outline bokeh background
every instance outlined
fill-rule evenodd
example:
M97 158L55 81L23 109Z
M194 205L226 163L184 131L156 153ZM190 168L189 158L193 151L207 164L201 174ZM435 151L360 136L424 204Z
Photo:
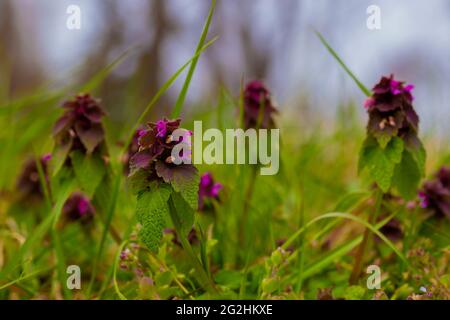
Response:
M445 0L398 0L394 1L336 0L222 0L218 3L211 34L221 37L202 57L188 96L188 112L201 107L213 107L218 92L224 88L236 95L239 91L241 79L263 78L271 88L281 110L300 123L308 123L304 118L316 117L324 121L333 120L338 105L353 103L362 117L365 113L362 107L363 95L318 41L313 29L320 31L366 86L371 87L383 75L394 73L397 77L415 85L416 106L426 132L446 136L450 133L448 124L450 117L450 2ZM106 107L115 121L126 121L127 114L141 110L163 82L192 55L210 3L206 0L0 0L0 77L3 83L0 94L10 99L26 94L35 88L52 81L59 84L83 79L93 74L128 48L138 44L137 49L116 69L103 86L101 96ZM67 30L66 25L66 9L71 4L80 5L82 13L82 30ZM375 31L367 30L367 7L372 4L380 6L382 29ZM157 110L161 113L173 103L183 81L183 76L159 103Z

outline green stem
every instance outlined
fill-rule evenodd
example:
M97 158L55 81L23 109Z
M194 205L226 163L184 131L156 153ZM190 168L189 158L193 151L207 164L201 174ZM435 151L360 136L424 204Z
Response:
M246 246L246 243L245 230L248 223L251 200L254 190L257 174L258 167L256 166L252 166L251 169L251 175L250 180L245 193L244 200L244 204L239 229L239 242L241 246Z
M169 210L172 222L179 237L182 246L186 253L191 264L195 268L195 273L201 286L208 292L212 294L216 294L217 290L215 287L213 282L208 275L206 271L200 262L188 240L183 231L182 224L180 220L174 204L171 197L169 200Z
M301 292L303 284L303 274L304 268L305 252L304 254L305 248L305 242L304 235L300 235L298 242L299 254L297 262L297 267L299 271L300 276L297 285L296 292L299 293ZM301 197L300 204L299 213L299 229L303 228L305 223L304 200L304 189L303 176L302 176L299 189Z
M364 261L365 254L370 240L370 234L371 236L370 230L366 227L364 234L363 239L356 253L355 262L349 281L351 285L355 285L357 282L361 274ZM383 197L383 192L377 188L375 195L376 200L375 205L375 209L373 214L369 216L368 220L369 224L375 223L378 215L380 211Z

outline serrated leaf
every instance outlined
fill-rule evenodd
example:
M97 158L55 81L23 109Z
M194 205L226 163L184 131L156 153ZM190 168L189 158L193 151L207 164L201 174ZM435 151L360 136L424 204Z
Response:
M180 165L176 166L170 166L161 161L157 161L155 166L156 172L159 177L163 178L164 181L171 184L175 191L181 194L184 199L195 212L198 207L198 192L200 180L199 174L197 169L193 165L185 164Z
M418 187L421 177L421 171L412 155L409 151L405 150L403 154L401 163L398 165L396 167L393 180L393 185L395 186L402 197L408 200L412 199L416 196Z
M133 172L128 176L127 181L129 187L130 187L131 191L133 194L137 194L143 191L148 188L150 184L149 175L149 171L145 169L138 169Z
M395 166L401 162L404 145L403 141L397 137L391 140L387 146L383 149L374 138L370 137L364 143L360 156L359 170L366 168L374 182L381 188L383 192L387 192L391 186L391 183L395 168Z
M376 138L381 148L384 149L387 145L392 139L392 136L388 134L384 133L386 132L381 132L381 133L376 135Z
M169 210L167 202L172 191L171 187L166 184L154 184L152 188L139 194L137 198L136 215L138 220L141 225L141 228L139 232L139 238L152 252L157 252L159 247L165 225L166 218L169 214Z
M186 237L191 230L194 223L194 209L189 205L181 194L177 192L173 192L171 195L171 199L175 209L173 214L176 214L177 223L181 228L182 236Z
M102 180L106 172L105 162L101 159L100 155L96 154L85 155L79 151L75 151L70 154L72 164L75 174L76 178L79 183L81 188L88 196L92 196Z
M422 143L421 143L419 139L417 142L417 146L411 147L407 147L408 151L410 152L412 157L416 163L419 170L421 178L422 177L424 177L426 173L425 171L426 159L426 151Z

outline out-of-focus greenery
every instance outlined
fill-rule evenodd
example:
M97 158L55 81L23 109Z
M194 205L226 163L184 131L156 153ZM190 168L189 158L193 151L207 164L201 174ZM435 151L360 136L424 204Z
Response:
M245 299L311 299L329 297L347 299L394 299L449 298L449 220L435 219L401 201L383 200L384 218L369 228L375 233L394 216L401 222L402 238L392 242L374 237L364 265L378 264L382 273L381 289L366 289L367 275L363 274L358 285L349 285L355 250L359 245L374 203L370 185L357 175L358 154L365 135L364 121L357 116L356 105L352 103L339 105L333 121L310 116L307 109L284 111L280 105L277 126L281 129L280 172L273 176L253 175L254 167L246 165L197 166L201 173L208 171L225 187L205 212L197 212L195 227L199 241L192 246L216 286L217 294L206 293L199 284L182 248L173 241L173 234L166 233L158 254L150 253L136 237L135 198L131 193L120 165L121 153L137 117L133 112L120 124L104 120L111 165L110 180L116 185L92 200L95 207L109 210L97 210L94 221L88 226L77 223L62 223L60 217L61 207L70 192L76 190L78 186L60 185L53 193L54 203L49 203L44 198L33 202L21 197L16 182L26 160L51 152L53 148L52 125L61 113L60 103L79 91L100 92L103 81L124 56L98 72L86 83L55 89L45 86L12 101L2 98L0 111L0 299L123 299L222 298ZM194 120L202 120L204 128L238 128L239 92L231 94L224 89L218 97L195 108L195 113L183 112L183 126L190 129ZM424 143L428 152L427 173L430 177L442 164L450 162L449 142L424 133ZM65 267L78 264L82 272L82 289L71 291L67 289ZM131 258L124 262L119 257L126 250ZM144 120L157 120L151 110ZM167 108L164 113L170 115L173 108ZM244 217L244 208L248 208L248 215Z

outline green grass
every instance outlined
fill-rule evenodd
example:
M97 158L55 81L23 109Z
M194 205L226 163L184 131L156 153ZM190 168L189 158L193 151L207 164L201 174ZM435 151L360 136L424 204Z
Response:
M61 211L67 198L80 187L73 175L62 170L55 176L51 175L51 189L47 188L43 167L37 165L45 196L36 201L21 197L16 181L28 157L37 157L53 150L52 124L61 114L59 104L77 91L96 92L113 70L133 52L129 49L107 66L100 66L85 83L72 85L54 90L48 84L13 101L0 101L0 174L0 299L171 299L175 298L188 299L222 298L231 299L316 299L319 289L331 288L335 298L371 299L378 291L366 288L365 268L371 264L379 264L383 276L381 289L389 299L405 299L419 293L423 285L438 299L449 299L449 220L432 218L422 209L409 210L405 202L382 199L382 219L369 223L375 200L370 182L357 175L358 154L365 137L365 120L360 118L354 105L339 105L333 122L318 120L299 125L304 110L284 111L281 105L277 122L282 139L280 172L274 176L255 176L255 167L244 165L198 165L200 173L208 171L224 186L219 198L211 202L206 212L195 212L195 222L199 243L190 244L183 238L180 245L174 243L172 234L164 234L158 252L151 252L137 237L138 224L135 217L136 197L132 193L123 173L123 165L120 160L138 127L149 120L158 120L153 108L159 100L186 70L186 78L170 115L177 118L182 112L195 69L201 56L217 39L207 40L215 6L213 2L194 53L160 88L137 119L126 119L120 124L108 123L107 141L110 154L106 175L92 200L96 208L95 219L88 225L64 222ZM225 87L216 102L189 106L193 111L183 118L183 127L191 128L194 120L202 120L204 128L241 128L244 110L242 98L243 84L240 92L230 92ZM428 151L427 176L449 161L450 148L440 145L437 137L428 135L423 141ZM357 248L361 243L366 229L375 236L367 247L363 262L363 272L354 287L349 284ZM66 267L75 264L81 267L82 286L80 290L69 290L66 286ZM320 34L317 34L327 49L367 96L371 94ZM380 231L394 217L399 220L403 233L401 240L390 239ZM131 250L131 259L125 263L120 259L123 250Z

